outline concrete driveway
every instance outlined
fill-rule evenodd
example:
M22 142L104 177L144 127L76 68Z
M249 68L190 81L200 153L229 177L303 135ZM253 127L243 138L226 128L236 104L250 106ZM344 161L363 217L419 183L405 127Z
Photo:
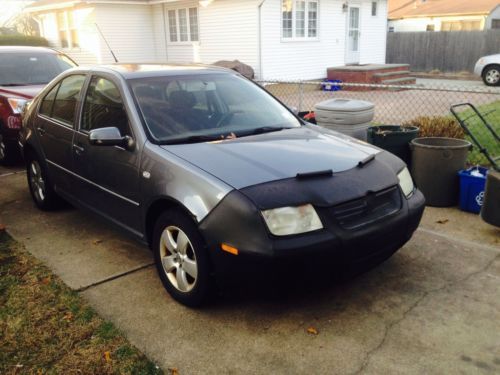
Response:
M41 259L72 288L79 290L101 315L115 323L133 343L166 370L176 367L180 374L273 374L438 373L500 373L500 230L483 223L476 215L459 212L455 209L427 209L423 224L409 243L386 263L361 276L347 281L318 286L315 277L300 278L288 288L281 283L253 287L252 279L243 289L231 290L206 309L192 310L175 303L163 289L154 269L149 251L111 229L93 216L72 208L50 213L42 213L34 208L26 186L25 174L17 168L0 168L0 223L37 258ZM307 333L310 326L317 330L317 334Z

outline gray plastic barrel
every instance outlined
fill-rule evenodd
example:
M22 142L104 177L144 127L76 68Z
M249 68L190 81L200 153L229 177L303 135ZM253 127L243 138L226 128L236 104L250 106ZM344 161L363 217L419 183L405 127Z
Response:
M318 125L331 129L356 138L366 141L367 137L367 131L374 116L374 104L367 101L339 98L328 100L315 104L315 117Z
M488 223L496 226L500 227L500 172L491 170L488 173L486 182L485 191L485 195L483 204L480 215L483 220Z
M416 138L411 141L412 155L412 160L411 173L415 183L425 196L427 205L441 207L452 206L457 204L459 196L459 179L458 172L464 168L468 153L472 146L470 142L461 139L434 137L427 138Z

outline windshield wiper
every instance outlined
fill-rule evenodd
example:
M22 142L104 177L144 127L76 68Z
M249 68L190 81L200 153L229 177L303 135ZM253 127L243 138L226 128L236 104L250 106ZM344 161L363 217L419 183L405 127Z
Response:
M192 136L185 137L169 140L163 141L162 144L172 145L175 144L181 144L196 143L207 142L216 140L220 140L222 139L220 135L219 136L213 135L196 135Z

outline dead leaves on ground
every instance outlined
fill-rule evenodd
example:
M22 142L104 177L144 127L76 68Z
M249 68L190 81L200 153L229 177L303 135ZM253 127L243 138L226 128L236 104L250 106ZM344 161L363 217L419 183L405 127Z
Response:
M310 326L312 327L307 328L307 333L313 335L317 335L319 334L318 330L314 327Z

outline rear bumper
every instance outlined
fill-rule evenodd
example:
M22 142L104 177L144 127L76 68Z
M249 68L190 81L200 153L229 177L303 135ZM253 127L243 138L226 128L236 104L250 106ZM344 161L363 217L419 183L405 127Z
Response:
M404 200L402 208L396 214L386 217L359 230L345 230L331 220L329 222L319 208L318 212L325 226L323 230L302 235L293 236L288 238L273 238L265 233L267 240L253 241L249 239L247 243L251 246L236 246L240 253L236 256L222 251L220 247L221 242L232 244L231 233L227 232L226 240L214 238L205 231L204 235L208 236L209 250L217 272L232 272L251 268L255 271L259 265L280 264L289 261L306 261L311 258L324 263L339 264L349 264L387 258L395 252L407 242L419 225L425 206L425 200L421 192L417 190L410 199ZM254 227L250 230L253 232L251 237L262 237L259 232L262 228ZM251 245L260 244L259 249Z

